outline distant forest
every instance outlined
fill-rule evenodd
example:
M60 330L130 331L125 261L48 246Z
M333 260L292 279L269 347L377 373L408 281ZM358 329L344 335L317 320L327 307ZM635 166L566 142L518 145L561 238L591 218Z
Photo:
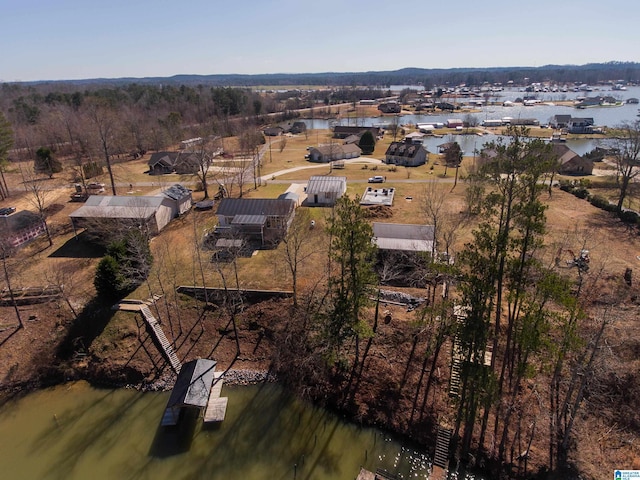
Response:
M583 83L594 85L613 82L640 83L640 63L611 62L578 66L549 66L533 68L492 68L426 69L410 68L389 72L294 74L244 75L182 75L166 78L143 78L99 79L76 81L0 83L0 110L12 127L15 148L13 158L33 159L38 147L48 147L55 155L76 158L78 162L115 155L135 155L142 151L167 148L186 138L193 137L247 135L265 125L296 118L299 109L322 105L330 112L331 105L368 99L378 99L391 95L389 85L424 85L426 89L464 84L470 87L491 84L512 82L517 86L546 81L562 84ZM316 89L295 89L303 85L320 87Z
M63 83L86 86L90 85L155 84L221 86L294 86L298 85L337 86L378 86L382 88L392 85L419 84L429 87L449 84L456 85L464 83L469 86L479 86L486 82L507 84L510 80L519 85L526 83L552 81L558 83L585 83L594 85L600 83L616 80L632 83L640 83L640 62L612 62L581 65L549 65L537 67L452 68L448 69L409 68L392 71L306 73L290 74L269 74L241 75L237 74L197 75L184 74L164 77L70 80L50 82L25 82L26 84Z

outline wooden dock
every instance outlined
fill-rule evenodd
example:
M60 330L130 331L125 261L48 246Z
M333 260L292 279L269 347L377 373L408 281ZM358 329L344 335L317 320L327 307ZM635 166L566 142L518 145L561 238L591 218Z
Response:
M390 473L385 470L381 469L377 469L375 473L367 470L362 467L356 480L399 480L399 477Z
M375 474L363 468L361 468L361 469L358 476L357 476L356 480L375 480Z
M221 393L223 382L223 372L214 372L215 379L212 385L208 401L204 413L203 419L204 423L222 422L225 419L228 397L221 397Z
M437 434L436 445L433 461L433 469L431 479L436 480L445 479L447 475L447 471L449 462L449 449L452 432L450 429L440 426L439 425Z
M140 311L145 321L150 328L158 344L161 346L166 357L176 374L179 373L182 366L172 346L166 337L161 327L146 304L140 306Z

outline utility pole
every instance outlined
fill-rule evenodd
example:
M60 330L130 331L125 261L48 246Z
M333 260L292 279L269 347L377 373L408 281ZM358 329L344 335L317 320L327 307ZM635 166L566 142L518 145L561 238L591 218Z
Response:
M457 185L458 175L458 171L463 158L463 152L461 151L459 155L459 159L456 165L454 187Z

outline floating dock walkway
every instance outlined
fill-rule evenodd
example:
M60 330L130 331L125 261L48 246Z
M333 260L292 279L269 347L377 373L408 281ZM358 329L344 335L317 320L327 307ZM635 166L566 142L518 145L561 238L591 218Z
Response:
M209 397L203 418L204 423L222 422L225 419L228 397L221 397L221 393L223 382L223 372L214 372L214 381L211 388Z

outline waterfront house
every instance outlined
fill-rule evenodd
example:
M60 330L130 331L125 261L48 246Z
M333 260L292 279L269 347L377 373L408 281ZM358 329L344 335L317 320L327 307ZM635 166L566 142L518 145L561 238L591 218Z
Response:
M567 129L568 133L577 134L588 134L593 133L594 120L592 117L586 118L578 118L572 117L567 125Z
M307 129L306 123L302 121L296 121L295 120L289 129L289 133L293 134L297 134L304 133Z
M428 152L422 143L413 143L412 139L409 138L402 142L392 142L385 153L385 163L394 165L415 167L426 163Z
M571 120L571 115L561 114L557 114L552 118L550 122L550 126L556 129L558 129L567 128L569 123Z
M373 134L374 138L380 137L382 133L379 127L350 126L344 126L336 125L333 129L333 138L344 139L353 135L357 135L359 139L364 132L368 130Z
M218 225L215 230L216 235L227 237L241 237L251 241L258 241L263 246L272 246L277 244L286 234L295 214L295 200L288 198L275 199L253 198L225 198L220 201L216 214L218 218Z
M400 113L401 111L401 106L398 102L394 101L388 101L390 102L385 102L378 105L378 110L383 113Z

